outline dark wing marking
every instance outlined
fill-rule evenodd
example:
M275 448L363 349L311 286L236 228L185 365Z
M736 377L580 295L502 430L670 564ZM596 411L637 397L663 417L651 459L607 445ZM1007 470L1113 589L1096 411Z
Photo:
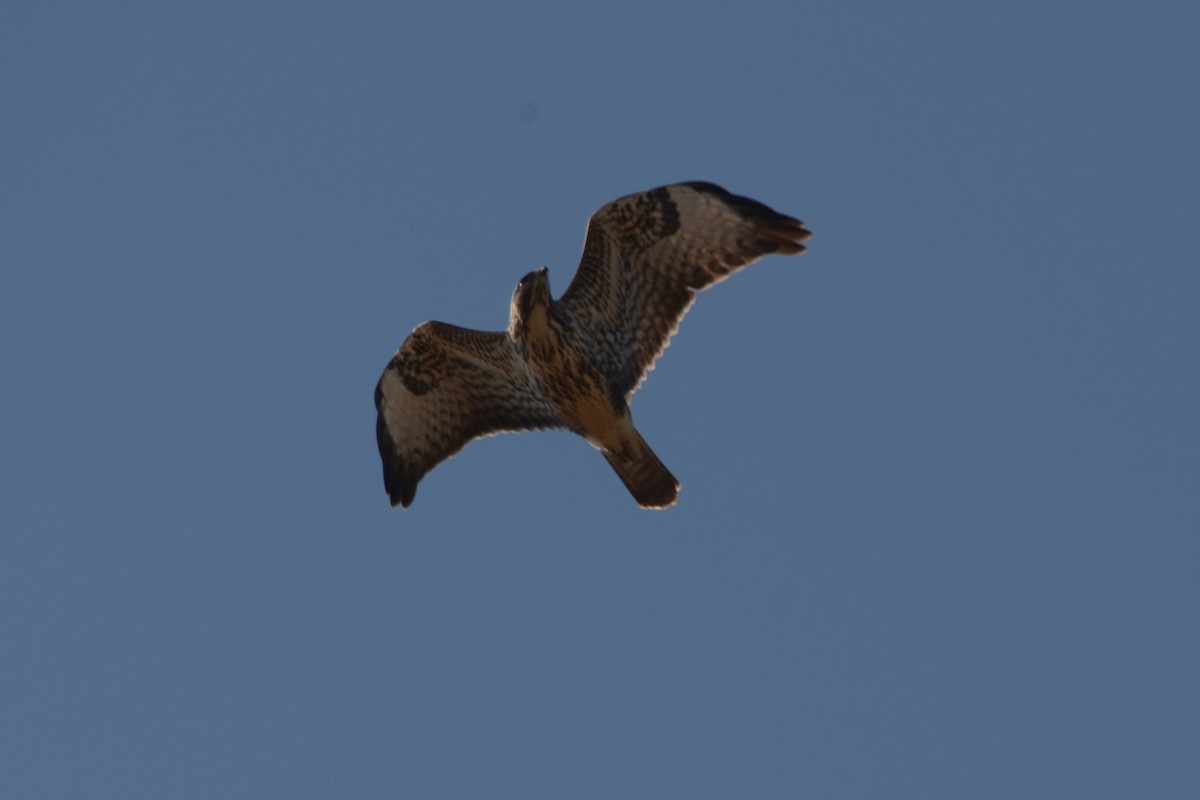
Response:
M384 483L392 504L410 505L421 477L443 460L455 454L472 439L497 432L561 426L561 419L530 380L526 369L504 333L481 332L437 322L427 322L415 328L386 367L376 387L377 439L383 466Z
M795 254L806 249L799 243L810 235L799 220L778 213L762 203L730 193L711 183L693 182L666 186L621 198L602 207L591 218L578 271L561 300L593 340L594 348L615 391L628 399L666 345L698 292L768 253Z

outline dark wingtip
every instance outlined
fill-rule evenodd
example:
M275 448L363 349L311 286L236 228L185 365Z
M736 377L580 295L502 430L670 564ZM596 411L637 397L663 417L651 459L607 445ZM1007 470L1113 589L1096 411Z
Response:
M391 457L384 457L383 464L384 485L392 507L399 505L406 509L411 505L415 496L417 482L406 478L398 454L393 453Z
M773 252L781 254L796 254L804 252L807 248L801 243L812 235L799 219L778 212L765 204L747 197L734 194L715 184L702 181L692 181L685 184L696 191L717 196L727 205L744 218L752 220L756 223L763 238L763 245L767 252Z
M784 215L776 214L774 218L768 221L761 223L760 232L765 238L769 250L784 255L804 253L807 249L805 245L801 243L812 235L810 231L806 229L800 220Z
M391 503L394 508L398 503L406 510L411 504L415 496L416 487L416 483L401 480L397 491L393 491L391 495Z
M377 443L382 465L383 482L392 507L399 505L407 509L415 497L416 481L406 479L398 451L387 427L386 421L381 411L377 416ZM381 393L377 387L376 394L376 402L379 407Z

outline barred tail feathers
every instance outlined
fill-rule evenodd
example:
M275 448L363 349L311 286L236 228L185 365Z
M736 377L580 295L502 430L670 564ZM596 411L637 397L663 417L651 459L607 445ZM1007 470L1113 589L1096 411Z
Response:
M641 507L660 509L669 507L675 503L680 484L655 454L637 431L633 429L631 437L620 451L605 448L601 451L610 465Z

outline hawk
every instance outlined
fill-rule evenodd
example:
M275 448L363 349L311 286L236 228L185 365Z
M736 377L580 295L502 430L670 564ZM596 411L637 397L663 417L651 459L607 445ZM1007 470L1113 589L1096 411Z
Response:
M698 292L768 253L799 254L810 234L799 220L709 183L690 181L619 198L601 208L591 217L577 274L559 301L552 298L545 266L522 277L513 294L507 331L486 333L431 320L414 328L385 368L375 390L378 447L382 460L384 485L392 505L410 506L421 477L474 439L504 431L565 427L598 448L640 506L661 509L674 504L680 484L635 429L628 402L664 348Z

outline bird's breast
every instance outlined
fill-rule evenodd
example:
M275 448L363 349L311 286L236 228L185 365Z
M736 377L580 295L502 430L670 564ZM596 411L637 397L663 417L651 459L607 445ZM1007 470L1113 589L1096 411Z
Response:
M530 316L526 330L526 357L531 372L547 399L556 407L568 428L587 439L595 446L605 448L618 440L623 410L614 408L610 400L612 396L602 371L591 355L585 342L566 325L539 310Z

